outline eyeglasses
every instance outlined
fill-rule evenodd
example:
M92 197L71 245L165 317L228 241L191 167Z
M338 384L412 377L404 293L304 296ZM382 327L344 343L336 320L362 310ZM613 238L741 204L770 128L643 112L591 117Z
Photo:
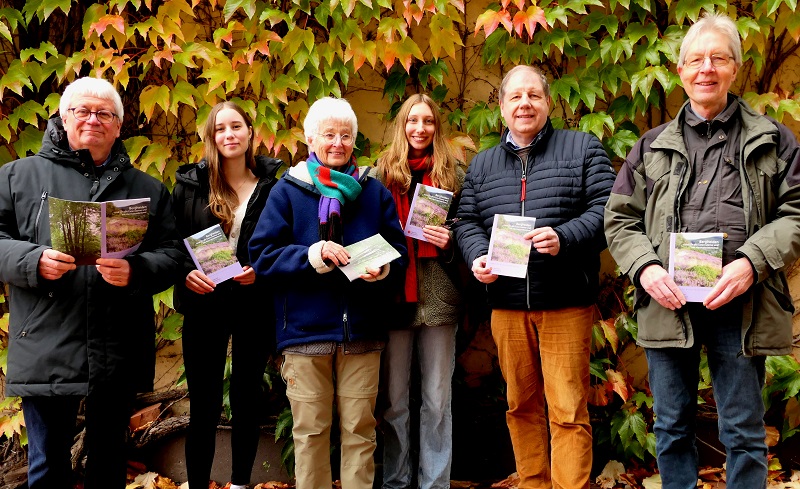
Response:
M698 69L702 67L706 59L709 59L713 67L718 68L727 66L734 57L720 54L713 54L708 56L697 56L689 58L684 61L684 66L691 69Z
M326 143L334 144L338 138L341 142L341 144L348 146L354 143L355 139L352 135L348 134L338 134L327 132L329 133L318 133L318 135L322 137Z
M103 124L110 124L117 116L116 114L110 111L106 110L92 111L86 108L81 107L77 108L69 108L68 111L71 111L76 119L80 121L88 121L91 117L94 114L99 122Z

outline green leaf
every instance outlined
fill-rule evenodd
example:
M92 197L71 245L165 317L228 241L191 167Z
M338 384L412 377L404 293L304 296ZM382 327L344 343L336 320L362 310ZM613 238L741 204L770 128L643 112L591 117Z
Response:
M292 414L290 408L287 407L279 414L276 422L275 431L275 439L276 443L282 437L290 435L293 425L293 419Z
M136 162L144 148L151 144L151 140L143 136L134 136L136 137L129 138L123 141L123 143L130 158L132 162Z
M716 7L720 7L723 12L727 7L727 2L724 0L681 0L675 3L675 9L674 13L676 22L678 25L683 24L685 19L688 17L693 23L697 21L702 10L712 12L716 11Z
M442 84L437 86L432 90L430 95L437 104L442 104L447 96L448 92L447 86Z
M45 120L49 117L47 111L38 103L32 100L28 100L17 107L8 117L11 127L16 130L20 121L21 121L33 126L38 126L40 117Z
M0 79L0 102L2 102L4 89L9 89L18 95L22 96L23 86L33 90L33 86L20 60L14 59L10 64L5 74Z
M25 23L22 13L18 10L13 8L0 8L0 20L7 22L8 26L4 23L0 22L5 28L5 31L9 31L9 26L11 31L16 31L20 24L24 25ZM12 40L9 36L8 41Z
M638 136L630 131L628 130L619 130L611 134L613 135L604 141L608 152L620 158L625 158L627 154L633 146L638 140ZM623 323L625 329L635 336L633 332L638 332L637 328L632 331L629 326L631 323L628 319ZM633 326L637 326L634 322Z
M478 152L488 149L497 145L500 143L501 134L498 132L491 132L480 137L480 144L478 150Z
M592 358L590 362L590 374L604 381L608 380L606 372L607 366L611 364L610 360L606 358Z
M21 158L29 154L34 154L40 150L43 135L43 131L40 131L36 126L28 125L22 130L24 131L18 133L18 140L12 144L17 154Z
M407 82L409 78L408 74L402 69L396 66L391 71L388 76L384 85L383 94L388 97L390 101L396 98L399 100L405 99L405 91Z
M427 89L427 82L429 77L434 79L441 85L444 81L444 76L448 72L446 63L441 59L440 59L424 65L419 69L419 74L418 78L422 87Z
M148 121L152 120L155 107L160 106L164 112L168 112L170 108L170 89L165 85L149 85L141 93L139 97L141 105L139 110L144 114Z
M256 11L256 0L226 0L223 9L223 15L225 22L229 21L238 9L242 8L248 19L252 19Z
M600 112L596 113L592 113L582 116L579 123L579 130L593 134L599 139L602 140L605 132L604 128L607 127L610 131L614 131L614 123L612 118L604 112Z
M474 132L479 134L483 134L497 127L500 116L499 107L492 108L483 102L478 102L469 112L467 116L467 132Z
M627 25L624 36L631 44L637 44L641 38L646 37L649 44L654 44L659 38L659 33L657 25L654 23L649 23L646 25L636 22Z
M69 14L70 8L71 0L42 0L38 1L26 2L23 10L28 24L32 21L34 16L38 17L42 22L46 21L56 8L61 9L64 14Z
M227 61L218 63L203 71L200 77L208 80L208 87L207 94L211 92L225 84L225 93L231 93L235 88L239 80L239 72L233 69L230 61Z
M552 82L550 91L554 102L558 102L558 97L569 102L571 100L573 92L577 93L580 89L580 85L576 76L572 74L568 74Z
M177 313L173 313L166 317L163 322L160 333L162 338L168 341L175 341L181 338L182 334L183 319L183 315Z
M19 59L24 62L28 61L32 55L38 62L45 62L47 58L47 54L54 56L58 56L58 51L52 43L48 42L42 42L38 48L31 48L23 49L20 53Z

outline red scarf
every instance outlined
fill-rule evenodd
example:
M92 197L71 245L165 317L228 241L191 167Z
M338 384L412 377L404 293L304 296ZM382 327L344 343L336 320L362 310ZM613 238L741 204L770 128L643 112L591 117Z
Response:
M418 240L406 236L409 259L409 264L406 272L405 285L405 302L418 302L417 272L416 262L418 258L434 258L438 256L437 247L426 241ZM399 185L393 184L390 189L396 205L399 218L402 228L406 224L410 208L409 195L413 195L410 188L408 193L402 193ZM424 171L422 182L423 185L433 186L430 174L432 163L429 156L415 159L408 159L409 168L415 172Z

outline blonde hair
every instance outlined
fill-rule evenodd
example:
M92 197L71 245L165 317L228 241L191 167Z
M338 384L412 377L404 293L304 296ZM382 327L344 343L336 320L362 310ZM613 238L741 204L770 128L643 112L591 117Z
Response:
M220 219L224 232L229 232L234 220L234 211L240 204L237 194L225 178L219 153L215 140L216 118L219 112L224 109L232 109L241 115L246 126L251 129L250 137L248 141L248 147L245 153L245 166L255 174L256 164L253 149L254 134L251 119L241 107L231 101L224 101L216 104L211 110L202 128L201 135L204 145L204 157L209 169L209 208L213 215Z
M444 136L439 106L426 94L417 94L409 97L401 106L395 119L394 128L391 143L385 154L378 161L377 168L387 187L398 186L403 194L408 192L411 184L411 171L408 163L409 145L405 129L407 120L412 107L420 103L426 104L431 110L434 120L435 130L431 146L433 162L431 172L431 179L434 186L449 191L456 192L460 190L456 172L457 161L456 154L450 143Z

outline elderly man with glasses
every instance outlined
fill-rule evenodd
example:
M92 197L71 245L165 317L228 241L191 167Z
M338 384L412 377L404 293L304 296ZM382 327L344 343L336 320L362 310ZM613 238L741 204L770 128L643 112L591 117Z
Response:
M180 238L176 230L168 192L162 183L133 167L119 137L124 108L119 95L111 84L101 79L81 78L70 84L61 96L60 115L49 120L40 152L0 167L0 280L10 286L10 324L6 395L21 397L28 438L28 488L33 489L66 489L72 487L70 454L80 402L84 400L87 458L84 488L123 489L126 483L126 433L134 392L152 389L154 370L154 319L151 296L173 284L181 256L175 245ZM48 211L51 198L96 202L149 197L149 219L144 239L136 251L123 258L99 258L94 265L76 265L75 257L52 249Z
M757 489L766 487L767 461L761 392L765 375L765 355L791 354L793 305L784 270L800 257L800 148L790 129L757 113L740 98L728 92L742 64L741 42L735 23L725 15L708 14L692 26L683 40L677 69L689 99L673 121L648 131L631 150L619 173L605 210L605 231L610 251L623 272L628 273L636 286L635 306L639 325L638 343L645 347L654 402L657 458L664 489L687 489L696 487L698 462L695 441L695 420L701 347L705 345L719 418L720 440L726 447L728 489ZM722 273L702 302L689 302L667 271L671 232L722 233Z

